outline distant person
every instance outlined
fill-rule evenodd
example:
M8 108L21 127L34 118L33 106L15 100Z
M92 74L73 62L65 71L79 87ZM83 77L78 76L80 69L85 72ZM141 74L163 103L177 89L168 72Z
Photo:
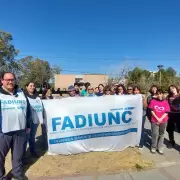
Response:
M149 105L151 101L151 100L156 99L157 95L156 94L158 87L156 85L152 85L149 91L150 94L147 98L147 103L148 107ZM149 121L151 122L151 118L152 114L151 115L151 110L147 107L146 115Z
M99 93L99 91L98 87L95 87L95 94Z
M51 100L55 98L52 96L52 92L49 85L47 83L46 86L45 85L43 90L41 99L44 100ZM47 139L46 141L47 137L47 131L46 124L41 124L42 136L43 138L42 147L45 151L47 148Z
M56 95L57 93L59 96L60 92L60 88L56 88L58 89L54 89Z
M116 87L115 86L111 86L111 95L116 95Z
M144 124L145 126L146 114L147 102L145 97L143 94L142 97L143 103L142 101L143 105L143 108L142 121L141 136L140 140L139 149L143 149L144 143L145 131ZM133 94L136 95L141 94L141 91L139 86L134 86L133 89Z
M178 88L174 85L170 85L172 86L169 86L168 90L168 94L167 99L170 106L171 111L169 113L169 118L167 127L167 131L169 136L169 143L167 147L170 148L168 149L174 148L175 145L174 132L177 127L177 129L180 134L180 102L178 101L177 101L180 97Z
M49 83L45 82L44 82L42 87L43 91L45 89L51 89L51 87Z
M107 86L104 87L104 95L111 95L111 87L107 85Z
M0 126L0 180L6 179L10 179L14 178L15 179L22 180L25 178L23 170L23 166L22 159L24 151L24 145L26 138L26 133L30 133L31 115L30 105L27 98L24 94L22 90L18 88L15 88L15 81L16 79L14 74L10 72L3 73L1 78L2 86L0 89ZM12 170L8 173L8 177L6 176L5 169L5 159L10 149L11 149L12 159Z
M120 84L121 85L117 85L116 90L116 94L119 95L125 95L127 93L126 89L124 85Z
M44 89L42 93L42 99L54 99L52 95L51 89Z
M156 93L156 98L151 100L149 107L149 108L151 111L152 116L151 119L152 139L151 151L152 153L156 153L156 150L158 150L159 154L163 154L164 153L163 148L164 139L164 135L167 125L168 118L168 114L170 110L170 105L169 107L168 101L163 99L163 94L162 90L157 90Z
M87 92L88 94L87 90L88 88L91 84L88 82L84 84L85 88L85 89L82 90L80 94L80 96L84 96L82 97L87 96Z
M75 91L77 95L81 95L80 94L79 84L78 83L74 83L74 85Z
M76 92L76 91L73 85L72 85L68 87L68 91L69 97L79 97L78 93L77 95Z
M88 87L88 92L87 97L92 97L96 96L94 92L94 88L91 86Z
M97 95L95 96L103 96L104 94L104 85L103 84L99 84L98 88L99 92L95 94Z
M131 85L130 84L127 88L127 94L129 95L133 95L133 86Z

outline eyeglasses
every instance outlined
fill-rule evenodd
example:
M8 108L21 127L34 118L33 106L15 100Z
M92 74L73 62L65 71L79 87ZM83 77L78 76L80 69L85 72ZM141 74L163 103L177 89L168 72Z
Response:
M127 89L130 90L134 90L132 89Z
M124 90L122 89L117 89L120 90Z
M14 79L3 79L4 81L9 82L14 82L16 80Z

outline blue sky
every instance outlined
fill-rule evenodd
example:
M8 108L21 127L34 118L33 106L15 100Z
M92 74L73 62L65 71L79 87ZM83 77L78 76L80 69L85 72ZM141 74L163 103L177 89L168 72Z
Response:
M171 66L175 68L179 71L180 65L180 0L153 0L149 1L143 0L126 0L122 1L118 0L31 0L7 0L0 3L1 8L0 13L0 29L9 32L13 35L16 48L20 50L19 57L30 55L49 61L52 65L57 64L64 70L62 73L74 73L78 74L83 72L96 73L118 73L127 60L130 67L138 66L143 68L147 68L153 71L157 70L156 66L161 63L166 67Z

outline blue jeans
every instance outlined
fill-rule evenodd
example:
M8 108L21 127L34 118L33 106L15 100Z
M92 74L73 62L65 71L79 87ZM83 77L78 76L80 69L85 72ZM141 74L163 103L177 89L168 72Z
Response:
M141 137L139 146L143 147L144 145L144 141L145 135L144 131L145 133L145 128L144 127L146 119L146 115L143 115L142 118L142 124Z
M39 124L34 124L32 121L31 127L30 134L27 135L25 144L24 145L24 155L25 155L27 147L27 143L29 142L29 144L30 152L33 153L35 152L35 137L37 130Z

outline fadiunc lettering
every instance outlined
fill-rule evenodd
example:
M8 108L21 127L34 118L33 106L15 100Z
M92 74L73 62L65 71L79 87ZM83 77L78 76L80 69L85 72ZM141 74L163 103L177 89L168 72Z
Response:
M24 100L1 100L1 103L4 104L14 104L12 105L19 104L25 104L27 102Z
M66 116L62 117L58 117L52 118L52 130L55 131L59 130L62 131L68 130L85 128L89 127L89 128L94 126L99 127L101 127L107 125L114 125L127 124L131 122L132 121L131 114L132 116L132 112L130 111L126 111L122 112L115 112L101 113L88 114L87 117L83 115L76 115L73 117Z

